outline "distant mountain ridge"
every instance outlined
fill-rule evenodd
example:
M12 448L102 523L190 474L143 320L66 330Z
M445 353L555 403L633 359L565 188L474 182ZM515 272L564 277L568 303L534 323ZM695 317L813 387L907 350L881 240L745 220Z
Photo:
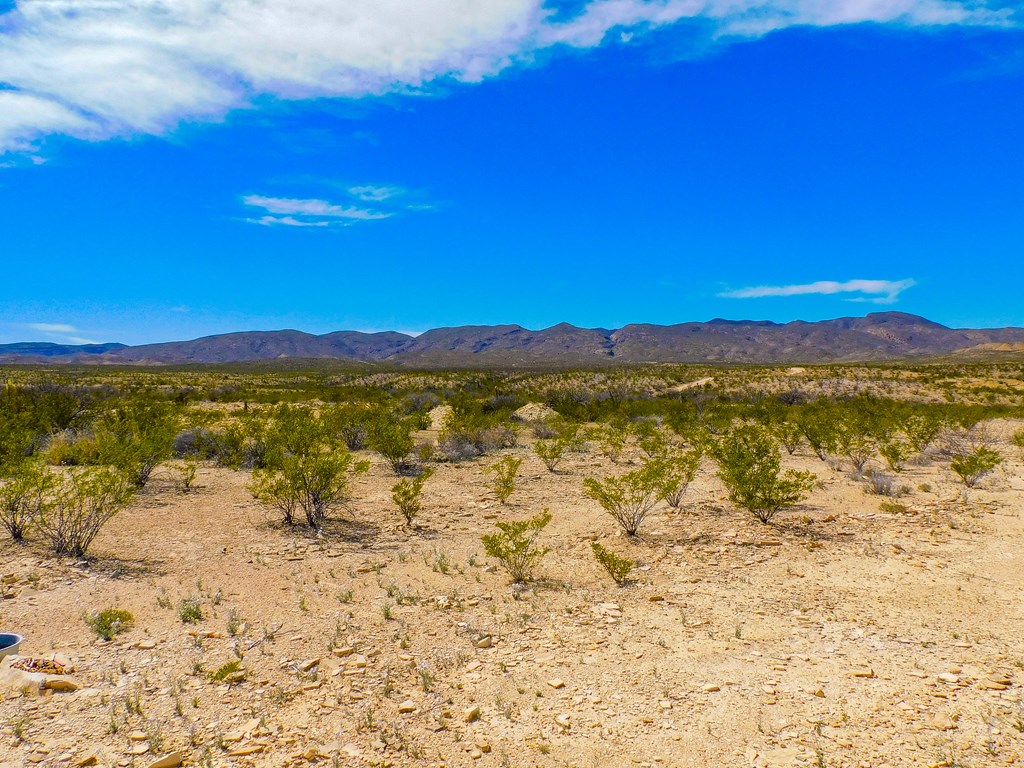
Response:
M425 367L485 367L572 366L650 363L798 364L899 361L964 354L969 356L997 350L1018 352L1024 344L1024 328L952 329L918 316L897 312L880 312L867 315L812 322L733 321L720 319L671 325L631 324L615 330L579 328L566 323L535 331L518 325L466 326L433 329L417 336L393 332L338 331L319 336L295 330L237 332L181 341L134 346L107 344L78 346L41 343L0 344L0 363L62 362L123 365L206 364L308 359L374 362Z

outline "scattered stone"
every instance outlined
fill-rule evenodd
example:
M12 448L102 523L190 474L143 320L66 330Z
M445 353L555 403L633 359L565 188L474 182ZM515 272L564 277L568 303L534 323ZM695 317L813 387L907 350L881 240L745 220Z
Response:
M164 756L149 764L146 768L176 768L184 763L184 753L180 751L175 751Z
M408 699L399 704L398 708L398 712L402 714L406 714L414 712L417 710L417 706L415 702L410 699Z
M463 721L469 723L479 720L481 716L481 709L479 705L475 705L465 709L463 713Z
M552 678L547 681L547 684L551 687L557 690L565 687L565 682L560 678Z

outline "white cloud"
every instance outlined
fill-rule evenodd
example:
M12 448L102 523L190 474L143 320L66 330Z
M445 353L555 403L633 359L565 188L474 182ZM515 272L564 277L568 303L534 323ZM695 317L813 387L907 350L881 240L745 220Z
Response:
M86 344L96 344L101 342L81 336L80 331L76 326L64 323L25 323L22 327L44 334L53 338L54 341L79 345Z
M366 202L381 202L400 195L404 193L404 189L393 186L362 185L350 187L347 191L356 198Z
M912 278L897 281L856 279L843 282L831 281L819 281L814 283L776 286L757 286L719 293L718 297L741 299L771 297L784 297L814 295L861 294L845 299L851 301L868 302L882 304L894 303L902 292L912 287L916 284Z
M779 28L796 25L828 26L868 21L909 26L1011 24L1012 9L994 10L972 0L593 0L566 20L537 0L219 0L18 0L14 9L0 16L0 151L28 152L44 136L61 134L89 140L144 134L163 135L184 121L220 121L231 109L250 108L261 98L292 100L319 97L349 97L420 91L441 78L473 83L532 57L537 51L557 45L584 48L600 45L608 33L631 34L690 20L708 27L716 37L756 37Z
M26 328L48 334L64 334L75 333L79 330L73 325L57 323L27 323Z
M350 206L339 205L320 199L302 199L269 197L257 195L247 195L242 198L242 202L248 206L263 209L268 214L256 219L248 219L249 222L269 226L283 225L296 227L325 226L332 224L345 224L360 221L378 220L392 217L391 213Z

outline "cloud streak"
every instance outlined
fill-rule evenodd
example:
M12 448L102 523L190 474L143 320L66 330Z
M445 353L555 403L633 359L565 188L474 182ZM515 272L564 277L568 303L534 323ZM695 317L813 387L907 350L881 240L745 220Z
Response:
M31 152L46 136L59 135L94 141L126 136L167 134L184 122L217 122L233 110L251 108L264 101L321 98L359 98L390 93L421 93L438 81L477 82L515 65L532 62L537 52L557 47L583 49L599 46L614 30L620 39L675 24L694 23L718 39L751 39L791 25L829 26L866 22L919 27L958 25L1011 26L1014 22L1013 10L965 0L590 0L568 19L538 0L349 0L332 3L314 0L20 0L11 11L0 15L0 152Z
M819 281L811 283L774 286L755 286L719 293L718 297L740 299L818 295L858 294L845 299L849 301L866 302L881 304L895 303L902 292L912 287L916 284L912 278L897 281L856 279L843 282L831 281Z
M258 195L247 195L242 198L243 205L261 209L267 214L255 219L247 219L252 223L268 226L309 227L325 227L334 224L349 224L360 221L367 221L391 218L392 213L351 206L340 205L321 199L303 199L270 197Z
M35 323L27 323L22 327L44 334L62 342L79 345L100 343L92 339L84 337L80 335L81 331L74 325L63 323L46 323L39 322Z

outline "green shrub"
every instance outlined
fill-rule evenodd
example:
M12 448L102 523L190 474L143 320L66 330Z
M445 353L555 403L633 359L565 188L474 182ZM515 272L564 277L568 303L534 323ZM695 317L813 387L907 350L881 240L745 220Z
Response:
M486 554L497 559L508 572L516 583L524 583L532 580L536 566L549 550L535 545L536 538L552 519L550 512L546 510L541 514L529 519L496 523L499 533L481 536Z
M110 641L113 637L130 628L134 621L133 615L126 610L112 608L85 616L85 621L101 640Z
M1019 430L1015 431L1011 439L1012 444L1023 451L1024 451L1024 428Z
M1003 460L1002 456L995 450L984 446L977 446L969 453L953 458L950 464L951 469L959 476L966 487L973 488L981 478L991 473Z
M210 674L210 678L211 682L221 682L231 675L242 670L241 661L236 658L226 663Z
M719 476L728 488L732 502L747 510L763 523L769 523L780 509L794 505L804 499L813 486L815 478L811 473L792 470L782 471L779 451L772 437L761 426L745 425L734 429L717 444L715 451L719 467Z
M888 466L893 472L902 472L905 466L906 462L910 457L912 450L910 443L898 437L891 437L881 442L879 446L879 453L885 459Z
M585 495L597 501L605 511L609 513L629 536L635 536L648 513L666 493L670 483L669 468L664 460L648 460L638 469L619 476L610 476L603 479L587 478L583 481ZM678 482L678 478L674 478L672 482Z
M349 501L352 478L369 470L367 461L356 461L348 451L338 451L279 456L268 468L254 470L250 491L257 500L281 513L285 524L294 525L296 513L301 509L310 528L319 529L332 511L343 506Z
M48 538L55 554L77 557L85 556L88 548L103 526L130 503L138 485L119 471L106 468L83 468L71 471L55 488L51 503L46 504L38 519L38 528Z
M542 460L549 472L555 473L566 451L572 449L577 442L577 431L573 428L555 436L555 437L536 440L533 445L535 454Z
M505 456L497 462L489 467L486 471L493 474L494 478L489 486L502 505L506 504L509 498L514 491L518 471L523 462L522 458L510 456Z
M677 509L681 507L683 497L689 485L693 480L699 467L701 456L701 452L697 449L691 449L684 452L678 450L667 455L664 459L666 472L663 497L672 509Z
M0 523L8 532L13 540L21 542L28 530L38 522L42 516L46 514L52 501L52 494L58 482L56 477L49 473L38 461L24 461L17 465L9 467L7 477L0 477Z
M597 542L592 542L591 547L597 561L620 587L630 583L629 574L636 565L635 561L624 558L617 555Z
M407 526L412 526L415 517L421 509L421 492L426 481L433 474L433 470L427 469L414 478L405 478L401 480L392 487L392 499L405 519Z
M200 598L194 596L185 598L179 602L178 611L179 617L182 622L188 624L194 624L202 621L203 617L202 607Z
M175 437L179 434L180 420L180 409L165 401L150 398L123 401L101 414L95 426L95 440L98 447L98 463L114 466L123 472L140 488L146 484L154 468L172 455Z
M406 470L409 462L409 457L415 447L415 443L411 433L413 427L408 421L385 418L378 421L373 425L369 440L369 446L388 461L393 471L397 474Z

